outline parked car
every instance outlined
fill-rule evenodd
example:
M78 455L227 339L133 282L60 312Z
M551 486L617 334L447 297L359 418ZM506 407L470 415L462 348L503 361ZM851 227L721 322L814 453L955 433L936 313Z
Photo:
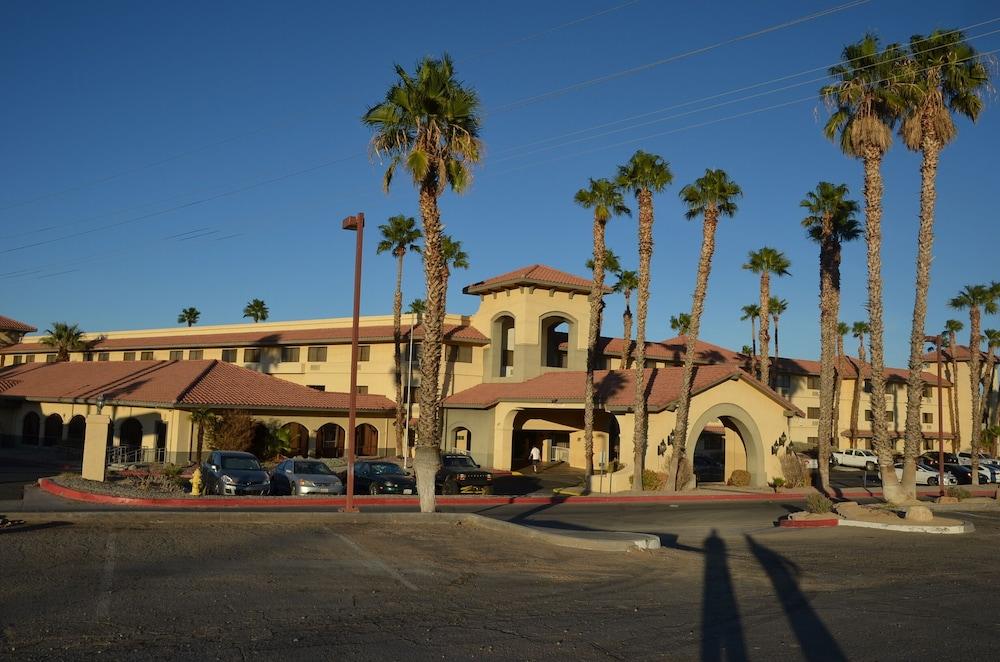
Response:
M697 453L693 459L693 467L698 483L713 482L723 482L725 479L725 468L723 464L711 457L703 454Z
M268 474L264 471L256 457L250 453L235 451L213 451L201 468L203 485L206 494L227 495L269 495L271 486Z
M378 494L416 494L416 480L397 464L385 461L363 461L355 464L355 488L358 493L366 492L373 495Z
M953 474L958 482L958 484L972 484L972 478L971 466L952 463L946 461L944 465L945 470ZM938 453L925 453L917 460L936 470L938 465ZM994 477L994 473L984 466L979 466L979 484L991 482ZM951 454L945 454L946 459Z
M271 474L271 494L301 495L318 494L330 494L339 495L344 493L344 487L342 482L325 463L319 460L295 458L286 460L277 465Z
M918 462L916 465L916 483L918 484L934 486L939 484L939 472L934 468ZM944 476L944 481L945 485L954 485L958 484L958 480L951 472L946 470ZM898 479L902 479L903 469L903 462L898 462L893 465Z
M442 465L435 477L435 489L443 494L475 493L488 494L492 493L493 481L493 475L488 471L482 470L479 464L475 463L471 456L461 453L441 453Z
M984 453L979 453L978 456L980 466L987 466L996 467L1000 462L997 460ZM972 462L972 454L969 452L959 452L957 455L957 463L964 465L971 466Z
M839 465L851 467L862 468L868 471L873 471L877 469L878 461L877 455L874 451L863 449L845 449L847 450L838 451L831 453L831 461L833 465Z

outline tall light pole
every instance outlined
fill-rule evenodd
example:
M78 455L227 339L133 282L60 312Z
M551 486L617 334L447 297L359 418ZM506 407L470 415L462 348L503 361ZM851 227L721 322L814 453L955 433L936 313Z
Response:
M938 460L939 468L939 496L945 496L944 468L943 433L943 418L942 387L941 383L942 379L941 349L942 341L942 336L939 334L935 336L925 336L925 342L931 342L935 343L936 351L937 373L937 384L938 424L939 456Z
M355 216L346 217L342 224L342 229L356 232L356 242L351 352L348 431L347 448L348 459L346 501L343 512L357 512L358 510L354 503L355 482L354 478L357 400L357 369L359 349L359 325L363 245L364 213L359 213Z

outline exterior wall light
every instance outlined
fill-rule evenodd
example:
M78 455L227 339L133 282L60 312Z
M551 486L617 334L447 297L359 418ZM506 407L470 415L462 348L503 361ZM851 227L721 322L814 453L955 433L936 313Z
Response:
M779 448L786 446L787 441L787 437L785 433L782 433L778 439L773 443L771 450L773 455L777 455Z
M99 416L105 404L105 398L103 393L98 396L96 403L96 412Z

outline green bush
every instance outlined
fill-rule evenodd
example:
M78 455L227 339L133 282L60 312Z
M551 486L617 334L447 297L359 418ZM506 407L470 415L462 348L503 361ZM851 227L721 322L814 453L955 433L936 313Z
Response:
M962 500L970 498L972 495L970 491L964 488L956 487L949 487L947 490L947 496L956 498Z
M806 503L806 508L809 513L827 513L831 512L834 503L828 498L821 494L817 493L814 493L807 496Z
M739 487L746 487L750 485L750 480L751 478L749 472L744 470L734 470L731 474L727 482L727 485Z
M785 485L785 478L777 477L772 480L770 484L776 491Z
M172 463L168 463L163 466L160 472L165 476L169 478L177 478L183 472L183 468L179 466Z
M643 472L643 491L654 491L660 489L666 479L666 475L646 468ZM631 475L629 478L630 484L634 483Z

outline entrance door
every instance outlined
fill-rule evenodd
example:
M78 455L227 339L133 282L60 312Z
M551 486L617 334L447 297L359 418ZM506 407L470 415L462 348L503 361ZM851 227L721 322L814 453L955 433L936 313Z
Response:
M155 426L156 434L156 462L165 462L165 454L167 435L167 423L163 421L157 421Z

